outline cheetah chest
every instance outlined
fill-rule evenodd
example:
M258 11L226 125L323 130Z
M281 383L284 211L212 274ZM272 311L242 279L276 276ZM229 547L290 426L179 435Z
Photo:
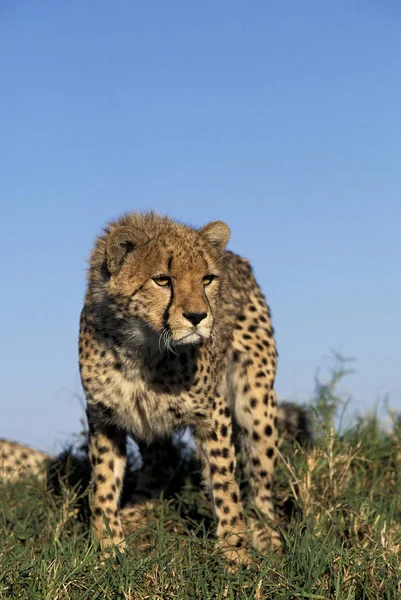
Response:
M114 374L107 395L107 404L112 410L112 419L114 424L130 433L137 439L149 443L153 440L168 435L175 428L185 426L197 425L197 422L207 417L207 398L202 387L194 389L190 387L185 388L181 385L166 384L156 378L150 381L137 372L134 376L126 377L123 373Z

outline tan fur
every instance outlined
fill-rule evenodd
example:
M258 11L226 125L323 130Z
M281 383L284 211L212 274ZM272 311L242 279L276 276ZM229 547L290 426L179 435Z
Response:
M29 474L41 477L45 475L45 468L51 459L50 455L22 444L0 439L0 480L10 482L18 480L21 476Z
M268 307L246 260L224 249L230 232L223 222L210 223L199 231L153 213L127 215L112 223L97 240L91 257L86 298L81 318L80 339L80 371L87 400L90 435L90 454L93 472L93 528L103 547L112 543L125 546L118 509L125 465L125 442L127 433L149 450L176 428L188 426L192 428L203 465L204 481L211 494L220 545L229 560L247 561L246 529L236 477L236 445L250 485L249 502L265 519L251 521L251 541L261 551L279 544L279 535L267 522L273 522L272 481L277 451L277 409L274 386L277 356Z

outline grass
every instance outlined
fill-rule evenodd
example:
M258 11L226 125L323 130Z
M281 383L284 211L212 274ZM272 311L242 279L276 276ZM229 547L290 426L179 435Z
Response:
M207 499L187 477L179 487L145 511L146 523L128 536L128 553L101 563L88 533L86 504L87 490L64 473L53 488L33 478L0 486L0 600L12 599L47 600L74 599L169 600L214 598L241 599L367 599L393 600L401 597L400 570L401 528L401 420L395 415L387 428L373 415L360 418L342 431L332 425L337 422L343 403L335 390L346 370L341 363L333 372L331 380L325 384L317 382L312 405L314 417L315 446L308 451L286 441L281 447L281 459L277 469L275 491L284 540L282 552L265 556L254 553L252 567L231 574L214 549L213 524ZM187 456L180 466L185 475L192 463ZM69 468L76 475L78 458ZM87 481L87 471L83 468L82 480Z

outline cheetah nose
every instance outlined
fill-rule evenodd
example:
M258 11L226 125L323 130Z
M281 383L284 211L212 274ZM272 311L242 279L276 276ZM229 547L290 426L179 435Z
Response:
M207 317L207 313L205 312L200 313L198 312L190 312L188 313L183 313L183 316L195 326L197 326L201 321Z

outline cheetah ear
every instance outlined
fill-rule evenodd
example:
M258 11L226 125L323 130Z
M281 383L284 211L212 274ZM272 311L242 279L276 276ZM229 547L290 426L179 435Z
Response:
M205 226L198 230L198 234L212 246L220 252L224 251L229 239L230 235L230 229L224 222L220 221L213 221Z
M143 245L150 241L148 237L142 231L126 226L122 226L113 230L109 235L106 242L107 267L111 275L115 275L119 272L126 257L130 253L138 247Z

